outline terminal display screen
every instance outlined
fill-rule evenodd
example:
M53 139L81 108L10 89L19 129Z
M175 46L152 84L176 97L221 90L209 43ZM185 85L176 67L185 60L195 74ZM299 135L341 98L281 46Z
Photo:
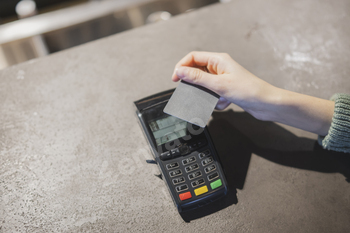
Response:
M187 135L187 122L175 117L171 116L168 116L152 121L149 122L149 125L154 137L155 137L156 142L157 146L161 145L165 143L169 142Z

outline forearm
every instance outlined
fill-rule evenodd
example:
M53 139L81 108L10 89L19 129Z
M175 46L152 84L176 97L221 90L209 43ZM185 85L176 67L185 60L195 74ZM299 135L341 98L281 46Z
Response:
M273 94L272 93L273 97L270 98L269 109L267 119L288 125L321 135L327 135L329 129L331 125L334 108L334 101L326 100L277 88Z
M191 52L182 59L176 66L175 72L172 77L173 81L183 80L192 83L203 86L215 92L221 96L220 100L217 106L219 110L227 107L229 103L233 103L241 107L259 120L275 121L295 127L321 135L327 135L329 129L331 125L334 111L334 102L296 93L278 88L260 79L245 69L237 63L227 54L203 52ZM209 72L202 71L207 69Z

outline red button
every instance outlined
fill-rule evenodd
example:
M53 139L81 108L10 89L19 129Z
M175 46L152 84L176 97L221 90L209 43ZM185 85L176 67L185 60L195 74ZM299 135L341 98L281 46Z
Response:
M185 193L179 194L180 201L181 199L182 201L188 199L192 197L191 192L187 192Z

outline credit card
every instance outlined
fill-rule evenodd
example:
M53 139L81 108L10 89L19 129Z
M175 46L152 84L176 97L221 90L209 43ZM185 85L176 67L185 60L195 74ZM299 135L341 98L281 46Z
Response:
M208 89L198 85L188 83L184 81L181 81L169 100L163 111L168 114L204 128L209 120L214 109L218 101L220 96Z

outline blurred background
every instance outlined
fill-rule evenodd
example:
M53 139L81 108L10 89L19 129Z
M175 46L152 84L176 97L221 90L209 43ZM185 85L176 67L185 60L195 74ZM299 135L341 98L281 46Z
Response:
M113 0L14 0L0 0L0 69L35 58L40 57L120 32L144 25L170 19L173 16L195 10L201 7L218 2L227 2L231 0Z

